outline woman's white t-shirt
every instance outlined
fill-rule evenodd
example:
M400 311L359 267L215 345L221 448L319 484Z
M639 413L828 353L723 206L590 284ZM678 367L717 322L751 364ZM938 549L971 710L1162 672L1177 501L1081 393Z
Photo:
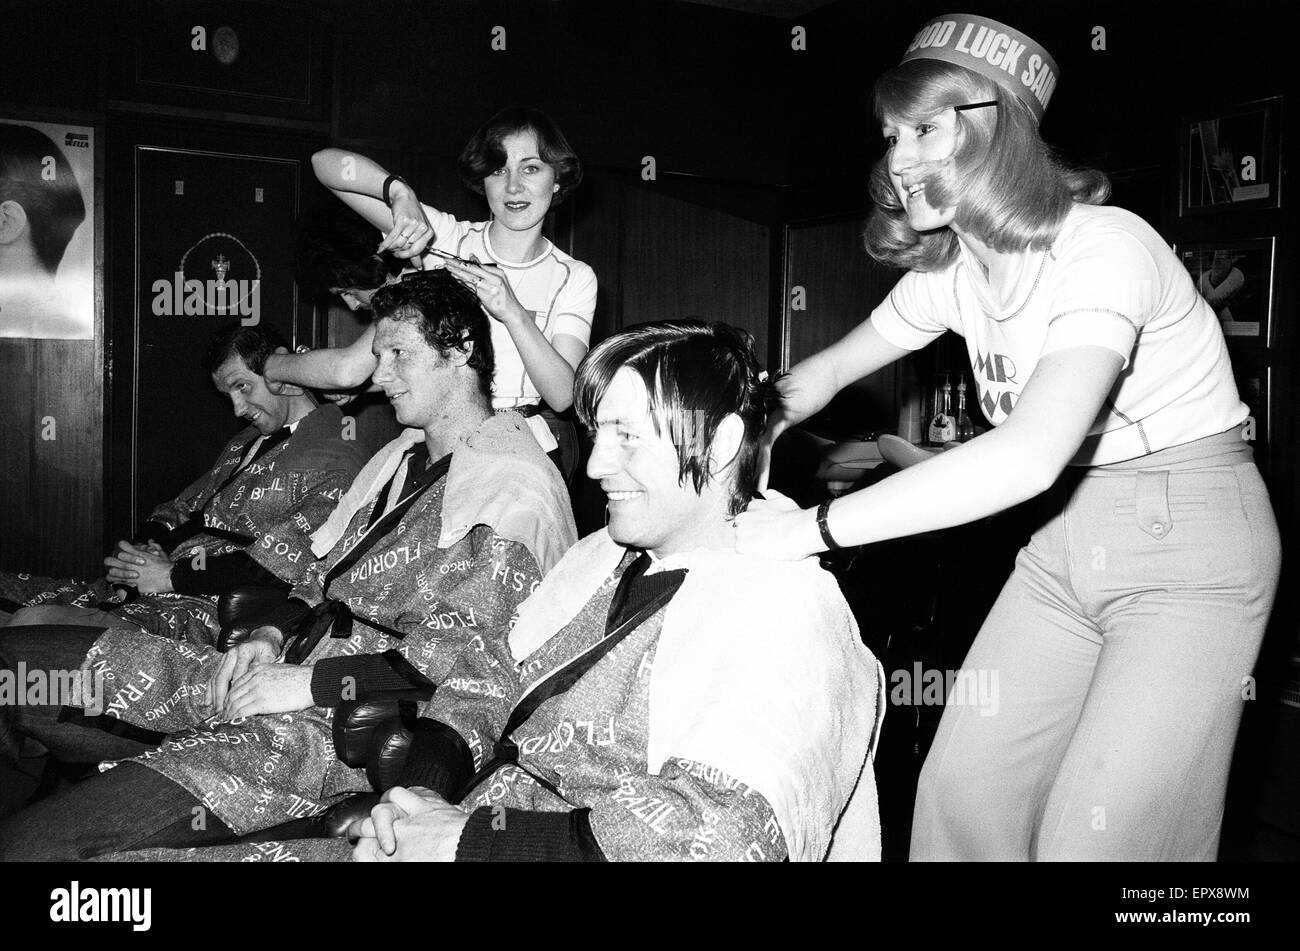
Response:
M532 314L536 324L548 341L563 333L589 345L597 292L597 281L593 269L545 241L545 250L531 261L515 263L499 259L492 247L488 231L490 222L464 222L426 205L422 206L434 231L433 247L457 256L501 267L519 303ZM524 407L541 402L541 395L528 374L506 326L494 318L490 321L496 368L493 383L493 408L499 410ZM544 420L532 416L528 421L544 450L554 449L556 444ZM445 262L436 255L425 255L425 268L437 268Z
M949 329L965 337L982 411L993 426L1006 420L1042 354L1091 344L1112 350L1124 357L1124 367L1072 465L1107 465L1229 430L1250 414L1239 397L1219 321L1169 247L1144 220L1119 208L1076 204L1050 250L1026 253L1009 305L997 302L977 260L965 252L941 271L907 273L871 315L871 322L886 340L904 349L919 350Z

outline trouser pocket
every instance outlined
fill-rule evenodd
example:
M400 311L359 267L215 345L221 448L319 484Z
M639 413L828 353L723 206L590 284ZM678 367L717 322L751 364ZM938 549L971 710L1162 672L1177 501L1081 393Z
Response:
M1173 528L1173 524L1168 495L1168 486L1169 474L1167 470L1139 471L1136 476L1135 499L1135 514L1139 527L1153 538L1160 539L1166 537Z
M1114 501L1114 515L1123 518L1132 518L1141 530L1153 539L1162 540L1168 536L1176 523L1185 522L1188 517L1203 520L1210 507L1210 498L1204 491L1194 494L1189 494L1188 489L1203 488L1208 491L1214 487L1189 486L1184 479L1180 492L1178 486L1171 490L1170 483L1171 472L1163 470L1135 472L1132 494L1126 492ZM1235 503L1221 512L1240 512L1240 506Z

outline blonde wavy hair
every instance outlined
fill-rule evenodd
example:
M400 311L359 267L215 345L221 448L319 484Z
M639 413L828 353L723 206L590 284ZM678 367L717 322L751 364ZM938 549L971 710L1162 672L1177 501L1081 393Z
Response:
M953 223L1000 253L1049 248L1074 203L1103 204L1110 195L1110 182L1100 170L1072 168L1060 161L1040 136L1032 113L1016 96L993 81L962 67L934 60L913 60L884 73L874 87L874 113L880 123L915 124L953 106L993 100L998 106L958 111L954 157L925 178L927 198L935 208L956 207ZM866 250L876 260L888 266L921 271L940 270L958 255L957 236L949 227L921 233L912 228L888 175L889 152L873 166L869 188L874 205L864 236Z

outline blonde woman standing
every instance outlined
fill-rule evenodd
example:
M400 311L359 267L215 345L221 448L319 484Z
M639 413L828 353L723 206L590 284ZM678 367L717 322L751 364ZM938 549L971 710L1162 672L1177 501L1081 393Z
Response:
M839 389L951 331L964 336L981 406L994 428L985 435L814 511L771 493L737 518L737 548L789 558L971 522L1042 494L1049 513L1026 546L963 664L965 670L998 672L999 709L993 717L951 698L920 779L912 833L912 859L986 860L1111 859L1213 860L1216 854L1228 768L1243 704L1242 683L1252 670L1276 592L1280 552L1274 513L1242 428L1249 411L1239 398L1219 322L1165 242L1138 216L1102 205L1110 190L1104 174L1063 168L1039 136L1038 124L1056 83L1057 67L1045 48L1010 27L980 16L939 16L920 30L901 63L875 84L875 109L887 147L870 180L875 207L865 239L873 258L908 271L869 319L838 343L798 364L780 384L784 404L769 424L769 440L823 407Z

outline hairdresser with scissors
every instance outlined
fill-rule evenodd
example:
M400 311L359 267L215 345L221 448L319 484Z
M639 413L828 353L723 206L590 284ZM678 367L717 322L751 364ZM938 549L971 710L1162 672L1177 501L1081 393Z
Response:
M976 15L939 16L917 34L901 64L878 79L874 99L887 150L870 179L875 206L865 239L873 258L908 271L867 320L837 344L802 362L779 384L784 403L770 423L769 440L823 407L840 388L953 330L964 337L984 411L994 430L819 509L803 511L774 493L737 518L737 548L788 558L968 523L1042 494L1043 516L965 660L964 670L998 675L997 711L961 703L954 689L920 779L910 846L913 860L1214 860L1229 763L1250 676L1275 596L1280 558L1276 521L1242 426L1249 412L1238 396L1219 322L1161 236L1134 214L1102 205L1110 188L1101 172L1064 169L1039 137L1038 123L1058 77L1055 62L1039 44L1010 27Z
M487 222L464 222L420 202L410 185L364 156L331 147L314 154L313 166L319 181L386 235L376 251L422 262L424 268L445 267L474 290L492 321L492 341L496 361L492 405L497 412L514 411L524 415L545 452L560 449L559 467L569 483L577 466L578 446L573 424L556 416L571 405L575 368L588 349L598 284L593 269L556 248L541 232L548 210L572 191L583 177L579 159L551 118L536 109L511 108L498 113L473 135L458 160L463 183L486 198L493 217ZM348 348L284 356L266 371L274 378L327 389L347 389L365 382L376 365L370 350L373 331L369 330Z

